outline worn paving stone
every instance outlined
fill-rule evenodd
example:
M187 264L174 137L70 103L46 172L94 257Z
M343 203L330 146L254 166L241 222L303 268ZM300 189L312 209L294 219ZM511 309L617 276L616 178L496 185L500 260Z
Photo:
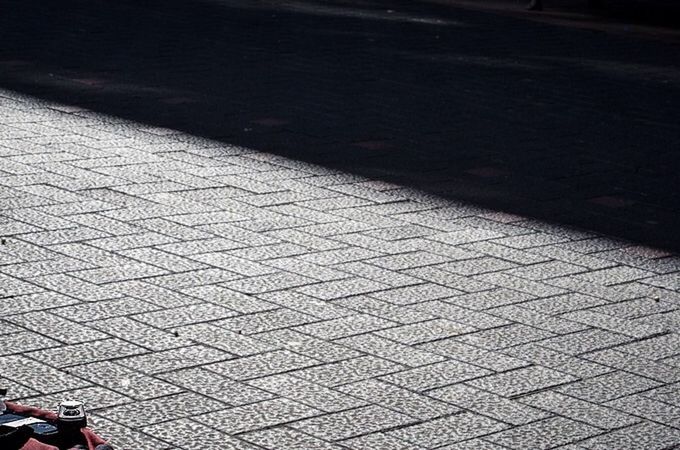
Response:
M160 379L179 387L220 401L233 406L239 406L271 399L275 397L273 394L246 384L234 381L226 377L200 367L194 368L182 369L157 375L156 378Z
M239 438L258 445L265 448L276 448L282 450L294 450L298 449L319 450L340 450L344 448L295 430L284 426L246 433L241 435L240 434Z
M364 406L368 403L359 398L346 395L341 392L289 375L283 374L248 381L247 383L258 388L298 402L325 412L335 412Z
M423 419L428 420L458 412L461 410L449 404L437 400L428 395L417 394L408 390L384 382L373 380L366 380L341 386L336 389L366 401L412 417L416 419Z
M489 434L508 428L508 425L484 416L469 412L463 412L454 415L402 428L389 432L388 435L429 448L435 448Z
M492 392L505 397L512 397L525 394L539 390L577 381L576 377L550 369L539 366L531 366L488 376L474 380L469 381L468 384L474 387Z
M291 373L294 376L326 386L332 387L373 378L403 370L405 366L372 356L364 356L295 371Z
M442 400L457 406L457 407L490 417L500 421L516 425L520 425L532 422L549 417L551 414L525 405L515 400L510 400L495 394L474 388L463 383L433 390L428 392L429 396Z
M145 400L164 396L181 392L182 390L178 387L141 373L110 361L101 361L82 365L70 368L69 371L81 378L128 396L138 400Z
M183 418L195 417L207 411L217 410L225 406L219 402L193 393L180 393L138 402L132 410L129 405L121 405L101 410L98 414L108 419L126 426L137 427L141 424L151 425L165 421Z
M542 409L563 417L582 422L606 430L611 430L631 425L640 421L640 419L628 414L618 411L614 408L609 406L603 406L568 396L552 391L541 392L519 399L520 402L538 408Z
M446 361L433 364L427 366L423 366L384 376L379 379L381 380L401 386L414 391L420 392L488 375L491 371L470 364L454 361Z
M340 440L406 425L418 421L405 415L375 405L371 405L346 411L338 412L293 423L291 426L296 429L312 435L322 437L334 441Z
M614 448L624 450L631 450L643 448L651 450L664 450L675 447L680 440L680 430L659 424L647 422L634 425L584 440L574 445L581 449L606 450Z
M525 448L529 447L539 449L547 449L581 440L600 433L599 429L585 424L560 417L555 417L532 423L491 435L483 439L511 448Z
M145 433L159 439L173 444L185 449L199 448L207 450L255 450L256 448L231 437L227 434L195 421L190 418L183 418L140 428Z
M288 399L279 398L213 412L191 417L195 420L230 435L247 432L284 424L322 414L319 410L306 406Z
M635 375L627 372L617 371L580 381L558 388L559 392L596 403L601 403L661 386L660 383L647 378Z
M246 380L263 377L280 373L287 372L311 366L318 365L319 361L307 357L287 350L277 350L275 351L241 358L230 361L226 361L208 365L207 369L236 380Z

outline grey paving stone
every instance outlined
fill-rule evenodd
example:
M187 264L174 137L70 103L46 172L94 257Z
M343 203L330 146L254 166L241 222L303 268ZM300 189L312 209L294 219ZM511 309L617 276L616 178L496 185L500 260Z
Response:
M385 433L379 432L348 439L340 442L343 446L343 448L348 448L352 450L363 450L367 449L384 450L424 450L424 447L419 446L393 437Z
M99 285L137 279L142 279L167 274L168 271L148 264L131 262L131 263L119 266L84 270L75 272L72 275L88 282Z
M462 413L402 428L389 432L388 435L429 448L436 448L496 432L505 429L507 425L484 416L469 412Z
M580 448L586 448L590 450L608 450L614 448L624 450L636 450L642 448L652 450L661 450L672 449L680 440L680 430L654 423L645 422L617 430L579 442Z
M540 298L522 303L522 307L533 310L553 315L570 312L609 304L606 300L596 297L575 293L571 293L545 298Z
M371 380L366 380L360 382L344 385L337 388L339 390L353 396L412 417L421 420L428 420L455 413L461 409L451 405L437 400L428 395L418 394L410 391L381 381Z
M91 386L91 383L76 377L64 371L55 369L37 361L32 360L22 355L12 355L0 357L0 364L3 368L3 375L7 378L19 384L43 394L47 394Z
M271 399L276 396L265 391L248 385L244 383L236 382L226 377L200 367L183 369L158 375L155 377L179 387L211 398L232 406L239 406Z
M260 430L240 435L241 439L251 442L265 448L271 449L275 448L281 450L299 450L303 449L312 450L340 450L343 448L301 432L283 426L274 428Z
M155 398L181 392L180 388L143 374L110 361L103 361L99 362L86 364L70 368L69 371L79 377L138 400L143 400Z
M447 262L449 259L443 256L430 253L423 251L416 251L418 252L404 253L380 257L367 261L371 264L387 269L396 271L443 263Z
M32 284L0 273L0 284L3 286L2 297L10 297L35 293L45 290L38 285Z
M366 294L373 292L389 289L389 285L363 278L354 277L340 280L328 281L301 287L296 289L297 292L324 300L331 300L348 296Z
M47 334L53 339L68 344L74 344L91 341L107 337L107 335L101 332L82 325L45 311L39 311L10 316L7 320L13 323L42 334ZM45 340L46 343L51 341Z
M17 381L6 378L0 376L0 385L2 385L4 389L7 389L7 400L14 401L33 396L40 395L38 391L18 383Z
M626 396L606 403L606 406L622 411L634 416L646 419L676 428L680 428L680 407L669 404L638 395Z
M201 345L191 345L193 346L184 347L161 351L143 355L138 355L124 358L116 361L119 363L148 374L156 374L184 368L195 367L232 359L234 355L214 348Z
M258 339L243 335L239 333L230 331L212 324L203 323L178 328L174 330L182 339L186 339L240 356L247 356L265 352L277 349L278 347Z
M423 366L384 376L379 379L414 391L420 392L485 376L491 373L489 370L469 364L457 361L447 361L425 366Z
M238 313L233 311L211 303L198 303L189 305L132 315L131 318L158 328L165 329L204 322L213 321L234 316Z
M68 273L85 269L91 269L96 266L90 263L67 257L60 256L51 260L17 263L6 266L0 266L0 271L6 274L19 278L26 278L47 275L62 273ZM9 235L7 233L2 234Z
M551 414L523 404L516 400L511 400L492 393L483 391L461 383L434 390L428 392L429 396L439 399L457 406L459 408L471 411L475 413L487 416L500 421L514 425L520 425L525 424L550 417Z
M451 337L475 331L473 327L452 321L443 319L434 319L436 320L427 321L414 324L404 325L374 332L377 335L407 345L415 345Z
M114 338L95 341L44 349L26 353L26 355L36 360L50 365L59 368L107 360L117 358L121 358L148 352L148 350L128 342Z
M129 297L120 297L122 298L83 303L53 309L49 312L66 319L82 323L141 313L157 310L160 308L158 305L135 298Z
M653 272L646 271L626 266L619 266L615 267L582 273L572 278L579 280L584 280L590 282L607 286L639 280L654 275Z
M538 343L532 343L515 346L502 350L503 353L510 355L524 361L554 369L580 378L589 378L615 371L614 368L569 355L558 351L547 348L541 346L540 340Z
M83 402L88 413L102 409L125 404L130 404L134 399L120 393L98 386L93 386L84 388L71 390L68 392L68 396L79 401ZM64 400L64 393L58 393L26 398L21 403L48 410L55 410L59 404Z
M383 359L370 356L363 356L300 370L291 373L291 375L316 383L326 386L332 387L373 378L403 370L406 367Z
M148 282L167 289L180 291L191 288L207 285L228 282L243 276L224 269L215 268L213 269L203 269L194 271L170 274L152 277L144 280Z
M491 375L481 378L469 381L467 384L474 387L492 392L505 397L513 397L544 389L553 387L568 383L571 383L578 380L576 377L560 372L540 366L531 366L510 371Z
M596 377L583 380L562 387L556 388L559 392L595 403L602 403L629 395L659 387L661 383L654 381L650 379L625 372L619 371L609 373Z
M652 296L612 303L590 309L591 311L625 319L645 319L639 321L645 323L651 323L658 321L659 325L668 327L669 321L658 320L672 313L677 314L680 307L680 303L673 299L652 294Z
M280 270L290 272L319 281L330 281L353 277L348 273L333 269L329 267L304 261L297 257L280 258L263 261L265 265L271 266Z
M308 296L299 293L288 291L261 294L258 297L274 304L300 312L312 315L320 319L332 319L351 315L356 312L339 306L338 302L333 303L327 302Z
M492 289L496 286L474 278L472 277L462 276L446 271L434 266L429 266L405 270L404 272L410 275L426 281L442 285L456 289L463 292L478 292Z
M544 339L551 337L552 333L532 327L521 324L511 324L504 326L480 331L460 336L455 339L461 342L490 350L498 350L517 345L537 341L546 342Z
M198 423L190 418L179 419L148 426L142 427L141 431L154 437L181 447L187 449L199 448L206 450L240 450L255 449L255 447L248 445L208 426Z
M422 312L410 307L396 305L368 296L355 296L336 300L332 302L335 305L341 305L348 314L353 314L357 312L373 315L386 320L403 324L415 323L436 318L436 317L430 314Z
M491 442L486 441L481 438L477 438L468 440L453 444L444 447L440 447L439 450L500 450L507 449L507 447L502 447L498 445Z
M317 282L314 279L291 273L285 272L279 272L270 274L240 279L231 281L224 283L224 287L248 294L258 294L294 288L311 284Z
M134 409L128 405L121 405L105 409L97 413L103 417L129 427L137 427L141 424L152 425L158 423L181 418L194 418L208 411L216 411L225 407L221 403L203 396L191 393L181 393L137 402Z
M380 357L391 361L411 367L415 367L440 362L446 360L443 356L423 350L415 348L409 345L403 345L373 334L365 334L337 340L338 343L365 353Z
M600 429L585 424L581 422L577 422L561 417L555 417L525 425L488 436L483 439L511 448L519 449L524 448L547 449L577 441L596 435L600 433Z
M488 313L510 320L557 334L570 333L585 330L588 326L578 321L572 321L572 316L567 315L555 317L515 305L511 305L488 310Z
M291 426L296 429L312 435L335 441L405 425L417 421L405 415L377 406L373 405L345 411L338 412L293 423Z
M354 275L369 278L393 287L397 287L421 284L422 280L412 277L400 272L381 268L373 265L362 262L352 262L331 266L331 267Z
M237 249L245 247L247 244L234 241L226 238L215 237L213 238L189 241L179 241L168 238L171 242L154 246L163 251L176 255L189 257L193 255Z
M493 315L464 308L448 302L448 301L431 301L419 303L411 306L414 309L451 321L459 323L459 334L463 334L472 332L476 330L500 327L504 325L511 325L510 321Z
M657 361L661 359L672 357L680 353L680 334L674 333L643 340L618 347L617 350L638 356L640 356Z
M588 271L589 269L585 267L560 261L550 261L507 270L504 272L510 275L537 281L557 277L561 277L571 275Z
M644 338L663 333L666 329L662 326L654 326L648 323L644 323L633 320L619 318L591 311L578 311L561 315L560 317L573 321L625 335L637 338Z
M657 400L662 401L671 405L680 406L680 391L678 388L680 387L680 383L671 383L657 388L642 392L638 394L646 397Z
M298 378L286 374L282 374L248 381L247 383L258 388L295 401L325 412L335 412L364 406L368 403L360 399L326 387Z
M215 411L193 417L194 420L231 435L267 428L322 414L319 410L314 409L288 399L281 398L269 400L219 411Z
M92 413L88 418L88 423L97 433L105 439L110 440L111 445L122 448L135 448L141 450L178 450L171 444L157 439L136 430Z
M53 292L40 292L32 294L20 295L13 297L2 298L2 305L6 315L12 315L52 308L56 308L63 306L72 305L79 302L74 298Z
M517 264L497 258L485 256L486 257L449 262L437 266L438 268L455 273L460 275L467 276L510 269L517 266L515 265Z
M610 349L584 355L584 358L605 365L662 382L671 383L680 381L680 371L677 367L673 367L662 363L658 363L645 358L618 351L615 349Z
M330 340L337 339L393 327L398 324L377 317L363 314L356 315L339 318L296 327L294 330L323 339Z
M566 291L553 285L513 276L506 273L495 273L491 274L483 274L474 276L474 279L496 285L496 286L508 288L533 295L537 297L544 297L553 296L566 293Z
M182 290L182 292L196 299L193 301L197 302L201 299L230 309L245 314L253 313L276 309L278 305L267 302L253 296L231 290L219 285L206 285L202 286L190 287Z
M372 297L398 305L408 305L433 300L443 299L456 296L462 294L462 291L445 286L432 283L425 283L418 285L386 290L371 294Z
M466 294L446 299L446 302L462 307L478 311L519 303L523 303L535 298L532 295L508 289L500 288L486 291Z
M320 265L327 265L342 262L356 261L378 255L379 253L365 249L357 248L348 248L347 244L321 236L308 233L302 230L294 229L281 229L267 232L267 236L280 240L296 244L316 250L318 252L301 255L299 258L308 263ZM337 226L337 223L331 223L326 226ZM304 227L305 231L310 227Z
M529 264L534 264L550 260L551 258L549 257L515 249L490 241L481 241L463 245L462 248L471 251L486 255L492 256L522 265Z
M520 402L538 408L548 411L557 415L581 422L606 430L611 430L620 428L631 425L640 421L640 419L625 413L623 413L609 406L603 406L551 391L541 392L519 399Z
M17 332L9 333L0 335L0 356L3 356L15 354L21 354L26 352L60 346L62 343L49 338L43 335L27 331L19 331Z
M497 372L500 372L530 365L529 362L495 351L484 349L460 342L453 338L426 343L416 347L418 348L442 355L450 358L468 363Z
M148 302L152 303L161 307L177 307L201 302L198 298L187 295L149 283L141 281L129 281L127 282L117 283L108 289L117 292L122 296L123 294Z
M299 332L288 329L283 329L255 335L255 338L264 341L277 348L279 347L325 362L336 362L361 356L361 353L346 346L316 338Z
M236 380L246 380L268 376L280 373L287 372L311 366L318 365L319 361L304 356L287 350L277 350L277 351L255 355L208 365L207 369Z
M191 345L190 341L180 336L176 336L169 332L164 331L126 317L113 318L89 322L88 325L107 334L136 344L153 351L159 351Z
M540 345L557 351L571 355L578 355L590 352L620 345L632 340L632 338L619 334L597 329L589 329L583 331L554 337L541 341Z
M268 311L258 312L251 314L228 318L214 322L215 325L228 330L246 335L250 335L279 329L299 326L303 327L307 326L312 327L319 319L310 315L284 308L280 308Z

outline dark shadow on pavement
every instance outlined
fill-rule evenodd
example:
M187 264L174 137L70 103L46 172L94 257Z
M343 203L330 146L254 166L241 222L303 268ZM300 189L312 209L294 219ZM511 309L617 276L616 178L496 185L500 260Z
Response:
M375 0L263 2L253 1L133 0L3 0L0 18L0 86L128 119L176 129L412 187L449 198L575 226L668 249L680 250L680 176L680 45L554 26L484 13L410 1Z

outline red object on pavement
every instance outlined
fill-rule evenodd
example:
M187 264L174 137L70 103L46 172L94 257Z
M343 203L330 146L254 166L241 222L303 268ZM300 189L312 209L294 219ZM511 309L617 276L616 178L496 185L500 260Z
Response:
M5 402L8 411L24 416L34 417L54 423L57 419L57 414L53 412L44 410L34 407L22 405L10 402ZM87 444L88 450L95 450L95 447L101 444L106 444L105 440L97 435L90 428L83 428L81 431ZM20 450L59 450L57 447L39 442L35 439L31 438L26 443Z

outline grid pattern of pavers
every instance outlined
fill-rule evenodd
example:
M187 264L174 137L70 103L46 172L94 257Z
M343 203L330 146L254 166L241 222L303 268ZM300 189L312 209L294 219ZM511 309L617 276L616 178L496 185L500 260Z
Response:
M3 90L0 94L0 268L0 381L18 401L50 407L66 395L84 399L92 410L92 423L122 449L387 449L668 449L680 442L680 258L672 254L583 231L443 199L409 189L270 154L108 116Z

